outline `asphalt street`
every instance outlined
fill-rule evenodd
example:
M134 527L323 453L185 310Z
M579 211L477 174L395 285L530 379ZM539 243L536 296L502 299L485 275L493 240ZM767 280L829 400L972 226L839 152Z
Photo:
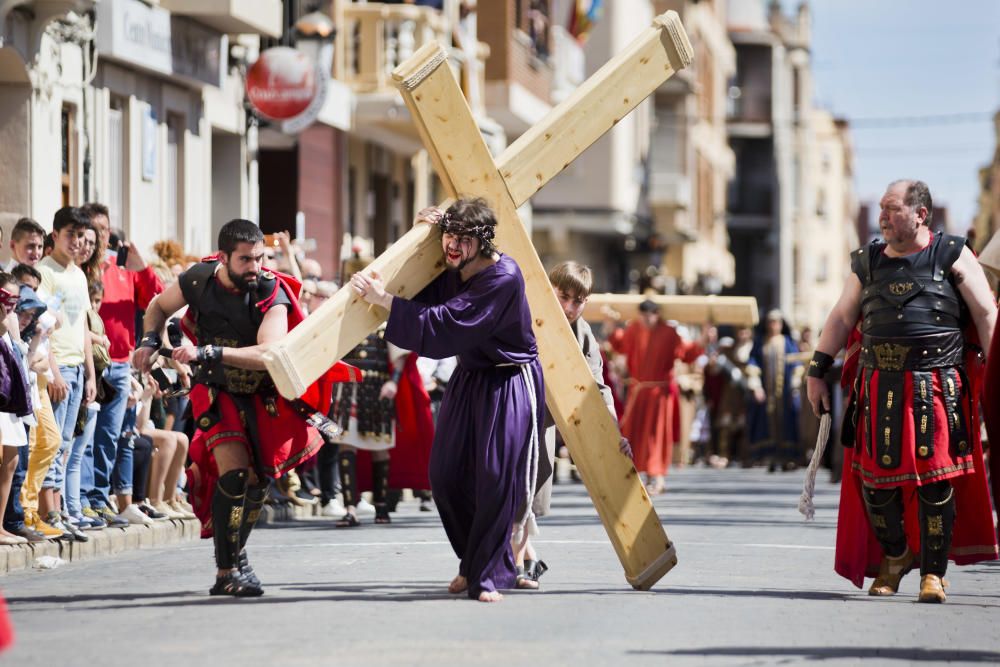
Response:
M458 566L435 513L418 513L416 503L403 503L392 525L334 529L331 520L308 520L259 529L250 540L249 555L268 592L263 598L246 601L208 597L213 575L211 544L204 541L76 563L48 571L21 571L0 579L18 634L17 645L2 661L12 665L234 666L239 665L660 665L857 664L1000 663L1000 562L950 569L947 604L917 605L918 574L909 574L894 598L872 598L832 572L838 487L819 477L816 520L807 524L796 510L803 472L769 474L762 470L688 468L670 473L667 493L654 500L669 536L677 545L679 564L648 593L631 590L582 485L560 484L555 489L552 515L542 520L538 549L550 568L539 592L513 592L501 604L481 604L445 591Z

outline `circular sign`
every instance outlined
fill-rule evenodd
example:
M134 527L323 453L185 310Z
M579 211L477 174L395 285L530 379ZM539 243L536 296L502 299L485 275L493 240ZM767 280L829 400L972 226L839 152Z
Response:
M259 114L273 120L284 120L292 118L304 112L317 93L316 66L306 55L290 47L274 47L263 52L247 72L246 81L247 96L252 105Z

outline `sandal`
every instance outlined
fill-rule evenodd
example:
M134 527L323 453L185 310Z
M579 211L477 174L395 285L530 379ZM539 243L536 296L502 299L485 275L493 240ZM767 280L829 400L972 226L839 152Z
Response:
M335 522L335 526L339 528L350 527L356 527L361 525L359 519L352 513L349 512Z
M387 503L375 503L376 513L374 520L375 524L391 524L390 510Z
M230 595L236 597L258 597L263 595L263 589L258 585L252 583L238 571L230 572L223 576L217 576L215 584L209 591L210 595L214 596L221 595Z
M525 567L521 566L517 566L516 570L517 572L515 583L515 589L532 590L537 590L539 586L538 582L533 577L528 574ZM530 561L526 561L527 565Z
M240 574L251 584L261 589L262 585L249 563L246 550L245 549L240 552L238 559L237 568Z
M537 582L544 573L548 571L548 567L544 561L525 560L525 568L524 566L525 576Z

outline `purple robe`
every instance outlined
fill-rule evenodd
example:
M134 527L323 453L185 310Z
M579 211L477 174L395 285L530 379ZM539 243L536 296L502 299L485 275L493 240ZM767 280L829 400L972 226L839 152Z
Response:
M513 587L516 575L510 541L515 512L528 493L528 460L532 437L541 437L544 415L544 387L522 274L513 258L503 255L498 262L462 283L458 272L447 271L437 278L412 300L394 298L385 337L394 344L428 358L458 357L459 363L447 386L440 409L428 470L435 501L451 544L460 561L459 573L469 580L468 596L476 600L481 592Z

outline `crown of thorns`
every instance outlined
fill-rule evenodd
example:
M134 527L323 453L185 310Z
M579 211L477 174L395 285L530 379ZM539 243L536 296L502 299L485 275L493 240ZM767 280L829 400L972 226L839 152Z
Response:
M492 242L495 238L495 224L470 225L451 213L445 212L437 222L443 232L456 236L469 236L477 238L480 242L484 254L490 254L496 249Z

